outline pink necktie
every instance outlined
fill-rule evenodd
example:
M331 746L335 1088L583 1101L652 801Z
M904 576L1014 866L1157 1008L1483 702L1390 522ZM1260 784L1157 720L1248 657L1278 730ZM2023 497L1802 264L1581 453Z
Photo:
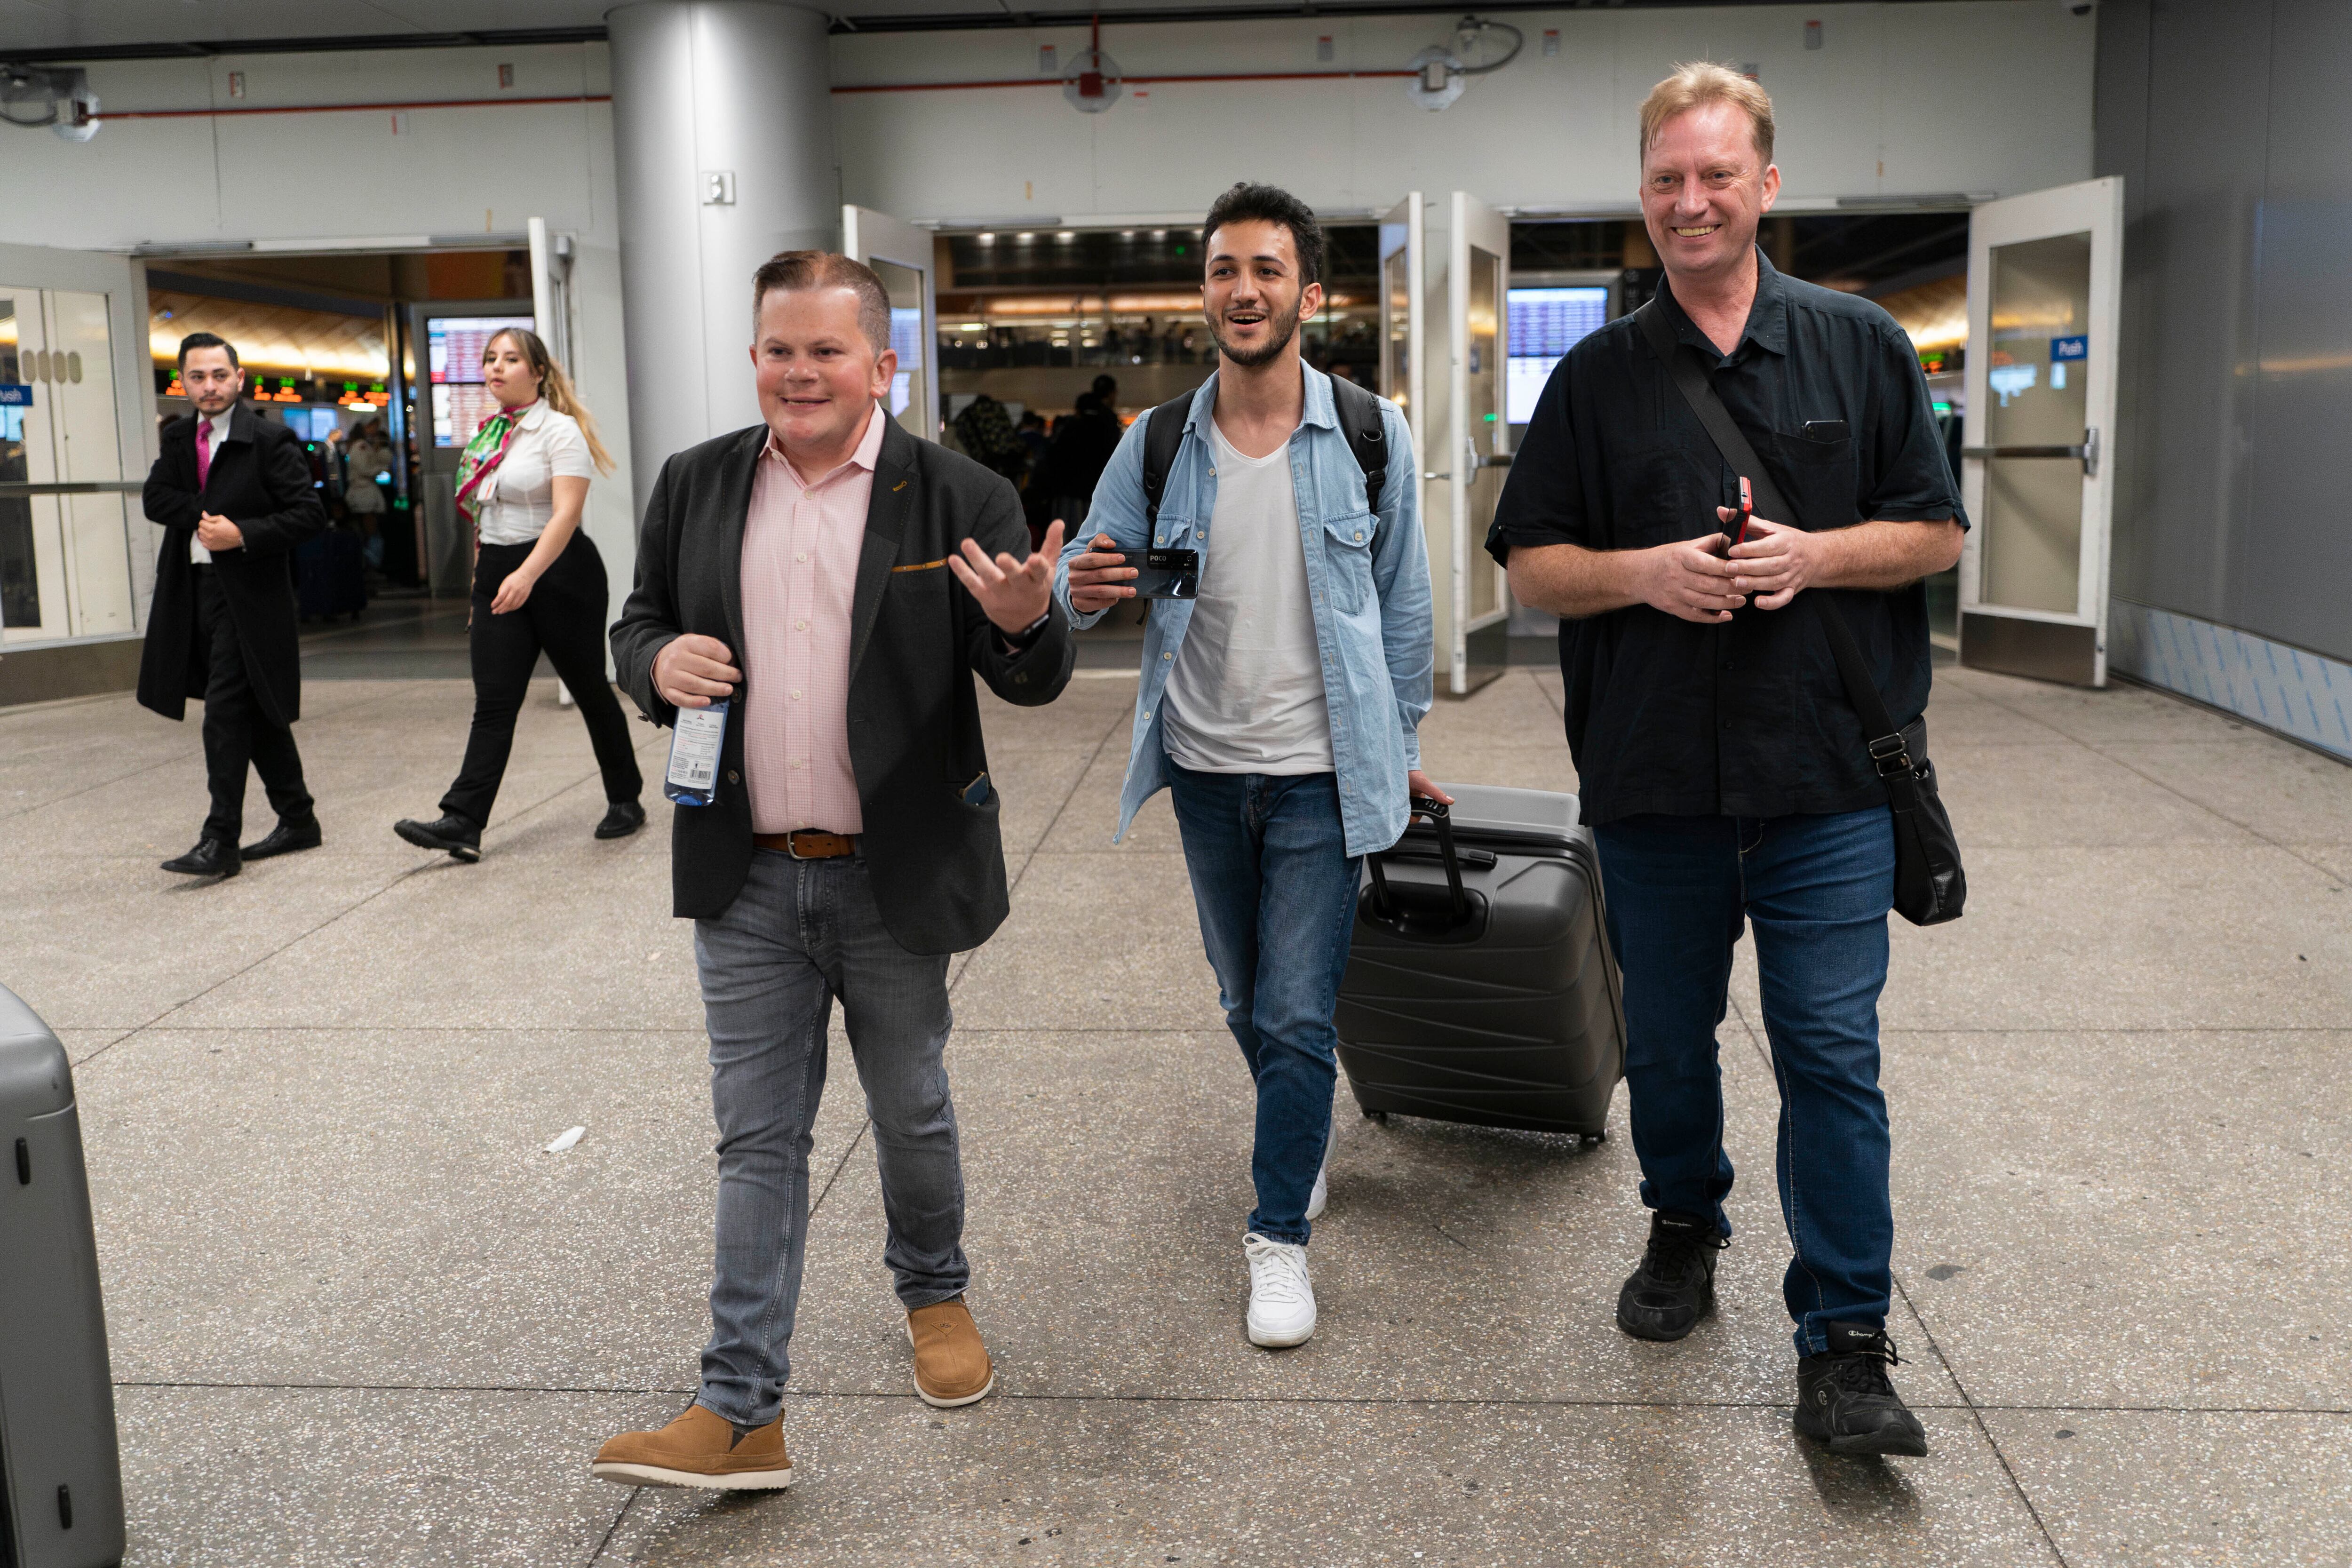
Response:
M200 492L206 483L211 458L210 449L212 441L213 428L209 419L200 419L197 435L196 456L196 468Z

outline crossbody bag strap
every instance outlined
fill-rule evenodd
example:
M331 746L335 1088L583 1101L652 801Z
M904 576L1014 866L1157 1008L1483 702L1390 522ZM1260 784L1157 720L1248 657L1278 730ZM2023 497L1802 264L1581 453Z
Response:
M1724 458L1748 479L1758 515L1801 526L1767 468L1717 393L1707 372L1693 354L1682 352L1654 298L1634 313L1643 336ZM1813 605L1852 704L1861 721L1873 761L1882 776L1909 765L1900 734L1871 678L1844 615L1827 597L1804 595Z

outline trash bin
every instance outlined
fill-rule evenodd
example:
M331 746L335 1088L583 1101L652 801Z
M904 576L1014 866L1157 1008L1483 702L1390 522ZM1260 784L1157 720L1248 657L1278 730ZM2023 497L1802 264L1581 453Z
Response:
M47 1026L15 994L0 987L0 1561L17 1568L112 1568L125 1552L119 1451L91 1216L70 1068L65 1050Z

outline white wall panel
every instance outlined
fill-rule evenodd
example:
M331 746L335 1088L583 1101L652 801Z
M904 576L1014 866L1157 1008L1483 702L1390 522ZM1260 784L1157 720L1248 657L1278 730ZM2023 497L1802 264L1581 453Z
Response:
M846 198L908 217L1001 216L1201 210L1222 185L1244 175L1286 184L1327 211L1382 206L1405 188L1470 188L1496 204L1596 209L1631 205L1635 161L1634 110L1651 85L1681 58L1754 63L1779 107L1780 163L1790 195L1824 197L1967 192L2013 194L2089 176L2094 24L2050 0L1958 0L1951 4L1511 13L1530 40L1525 54L1436 115L1412 105L1401 79L1150 84L1096 117L1075 113L1051 87L836 95L836 120ZM1128 76L1401 68L1418 48L1448 40L1451 16L1418 16L1106 26L1104 44ZM835 85L1036 79L1035 47L1052 41L1065 61L1086 44L1083 29L1034 29L971 34L838 36L832 41ZM1561 30L1561 53L1547 59L1538 46L1547 26ZM1824 22L1824 47L1803 48L1806 20ZM1318 64L1315 40L1332 36L1336 59Z

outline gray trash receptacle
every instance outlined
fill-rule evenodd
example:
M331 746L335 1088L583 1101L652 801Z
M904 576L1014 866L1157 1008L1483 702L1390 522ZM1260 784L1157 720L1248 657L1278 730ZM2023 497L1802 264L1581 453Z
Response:
M68 1057L52 1032L16 995L0 986L0 1559L22 1568L107 1568L121 1562L125 1547L119 1450L90 1207Z

